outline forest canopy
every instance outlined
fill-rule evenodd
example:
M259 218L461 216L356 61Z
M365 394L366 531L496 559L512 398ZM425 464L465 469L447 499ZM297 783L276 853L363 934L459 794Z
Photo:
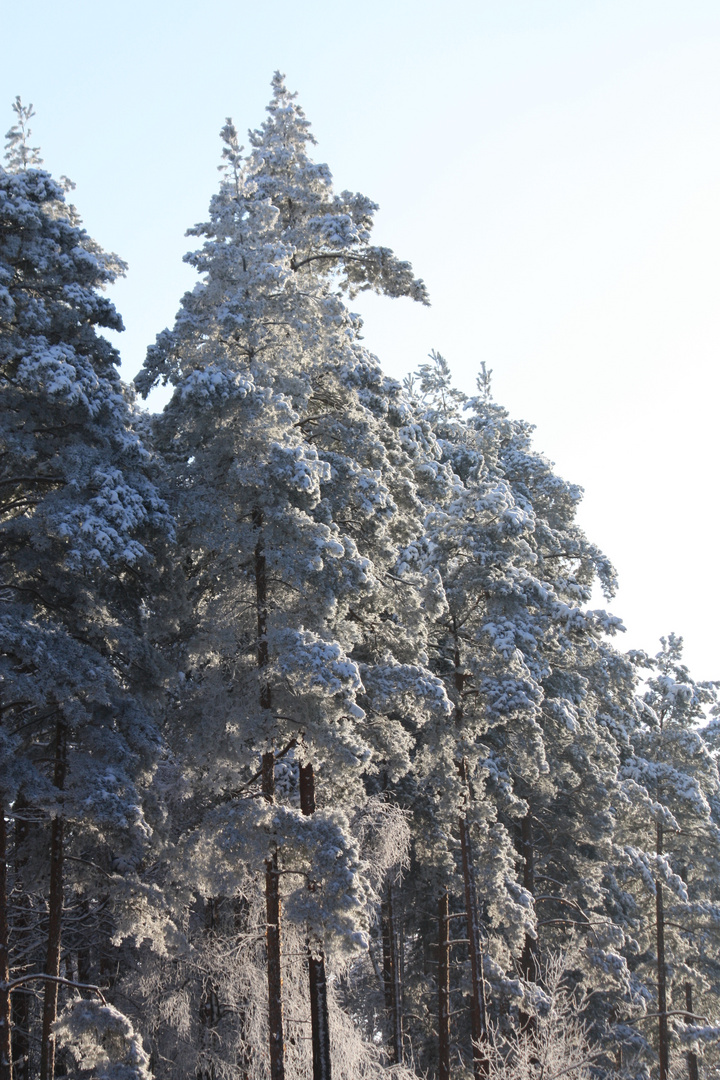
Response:
M101 331L123 329L105 290L126 267L88 235L69 197L71 182L52 179L31 139L32 108L16 99L0 180L0 530L0 1079L232 1080L412 1080L714 1077L720 1068L720 793L717 683L693 680L674 633L649 652L620 650L621 619L591 605L596 585L610 601L617 583L613 565L576 523L581 492L532 447L532 428L494 401L491 373L482 363L472 398L455 388L448 362L434 350L401 385L366 348L352 299L365 290L427 304L427 289L410 264L373 240L375 203L359 192L336 192L302 109L277 72L266 117L243 149L231 118L222 127L221 179L205 221L188 229L198 284L182 297L174 326L160 330L132 387L118 376L119 354ZM160 382L172 388L165 410L151 416L137 400Z

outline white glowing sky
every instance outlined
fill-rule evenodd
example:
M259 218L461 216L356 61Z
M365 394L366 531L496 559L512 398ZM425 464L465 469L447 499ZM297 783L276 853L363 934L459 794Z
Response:
M130 272L113 294L128 328L119 340L126 377L134 375L153 336L171 321L193 273L181 263L185 228L203 218L217 181L218 131L229 114L241 130L261 123L273 69L280 68L299 95L338 186L361 190L381 204L375 238L410 260L431 289L432 309L370 297L356 304L366 317L366 340L390 373L402 376L435 347L448 358L462 388L470 391L481 359L494 369L495 396L515 415L537 424L536 445L554 460L561 474L586 487L581 522L619 568L622 589L609 607L627 623L626 645L654 650L660 633L684 634L687 660L697 678L720 677L720 589L717 571L717 426L720 265L720 4L695 0L446 0L443 6L421 0L247 3L243 0L123 0L122 5L36 0L33 7L5 4L0 100L8 128L15 94L36 105L33 133L49 168L78 182L74 198L93 237L128 260Z

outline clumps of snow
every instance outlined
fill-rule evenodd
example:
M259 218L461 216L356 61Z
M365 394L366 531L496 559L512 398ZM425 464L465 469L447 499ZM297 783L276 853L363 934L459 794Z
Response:
M54 1026L55 1034L72 1056L78 1068L92 1074L94 1080L152 1080L149 1055L144 1049L140 1036L136 1033L130 1020L114 1006L97 1001L75 998L68 1004Z

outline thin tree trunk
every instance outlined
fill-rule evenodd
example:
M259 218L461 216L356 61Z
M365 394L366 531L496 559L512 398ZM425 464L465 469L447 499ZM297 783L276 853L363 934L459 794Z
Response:
M277 849L274 845L266 862L265 884L266 900L266 928L268 987L268 1009L270 1072L270 1080L285 1080L284 1057L283 1001L281 963L281 903ZM267 579L264 547L262 510L256 508L253 512L253 525L259 532L254 554L257 620L257 664L260 676L259 702L261 709L270 710L272 702L270 684L262 675L269 662L267 634ZM262 794L267 802L273 803L275 796L275 753L271 749L262 755Z
M91 922L90 913L90 906L86 895L82 900L80 905L84 924L87 929L82 941L77 950L77 963L78 981L87 984L93 981L92 976L90 941L90 926Z
M219 1003L217 993L213 983L210 979L207 984L203 986L199 1010L200 1036L202 1054L199 1065L196 1070L197 1080L214 1080L215 1072L211 1057L214 1046L214 1031L220 1019ZM216 906L217 902L213 897L205 901L204 921L206 934L210 935L215 927Z
M281 905L277 850L273 849L266 863L265 883L266 887L266 928L268 983L268 1013L271 1080L284 1080L284 1055L283 1000L281 962ZM262 757L262 792L268 802L274 802L274 753L270 751Z
M30 1010L32 995L28 988L20 987L12 995L12 1046L13 1080L30 1080ZM14 840L16 852L16 862L15 866L16 880L15 884L19 899L16 905L16 930L27 930L30 923L28 899L19 875L23 861L19 855L28 836L29 828L25 812L28 808L24 795L20 791L14 803L15 826L14 831ZM30 972L32 965L27 962L18 966L15 975L24 975Z
M438 907L438 921L439 925L438 942L438 1080L450 1080L450 966L449 961L450 943L449 894L446 888L440 896Z
M658 876L656 880L656 936L657 960L658 1017L659 1080L667 1080L669 1071L669 1056L665 951L664 915L662 886ZM663 832L662 825L658 823L656 849L658 855L663 854Z
M687 1052L688 1076L688 1080L699 1080L699 1067L697 1054L692 1050ZM687 1014L685 1019L688 1024L693 1023L693 1001L692 984L689 982L685 982L685 994Z
M394 909L392 884L388 884L385 899L382 906L383 954L383 974L385 990L385 1003L391 1026L391 1061L400 1065L404 1060L402 1021L402 977L400 951L398 945L398 934Z
M326 971L324 952L320 941L307 941L313 1063L313 1080L331 1080L331 1064L329 1018ZM309 762L299 768L301 810L304 815L311 816L316 808L313 766ZM310 890L316 888L315 883L309 882Z
M697 1054L691 1050L686 1055L688 1070L688 1080L699 1080L699 1064ZM691 1024L694 1022L693 1017L694 1013L693 1008L693 991L692 982L685 982L685 997L687 1013L685 1019L686 1023ZM680 871L680 875L686 886L688 882L688 872L687 867L683 867Z
M63 888L64 824L62 814L58 814L52 819L51 830L49 913L47 950L45 973L56 979L60 973ZM57 1017L59 984L54 979L45 981L43 1004L42 1032L40 1058L40 1080L53 1080L55 1068L55 1050L56 1040L52 1027ZM54 785L59 790L63 790L66 771L66 727L59 718L56 724Z
M528 811L523 818L520 827L520 850L523 861L523 885L533 898L535 894L534 853L534 836L532 816L532 811L528 807ZM538 940L526 933L520 963L520 972L524 980L535 983L538 979L540 969ZM535 1017L520 1009L519 1019L521 1030L535 1030L536 1026Z
M489 1061L483 1046L488 1039L479 912L469 823L463 815L459 821L466 908L467 933L470 954L472 995L471 1000L471 1026L473 1046L473 1068L475 1080L481 1080L489 1074ZM463 770L466 774L466 767L463 761Z
M9 986L10 973L9 956L8 883L7 878L7 828L5 816L5 793L0 791L0 1080L12 1080L11 996Z
M533 898L535 894L534 855L534 842L532 813L529 808L521 823L521 851L523 859L523 885ZM538 940L526 933L521 961L521 969L523 977L528 981L536 982L539 976Z
M479 911L470 828L466 815L460 814L459 825L466 911L467 934L471 967L471 1024L474 1080L482 1080L489 1073L489 1060L482 1047L488 1040ZM456 695L455 714L455 724L460 729L463 719L463 694L466 677L461 668L460 644L456 626L453 626L454 646L454 679ZM464 757L456 762L465 794L466 803L470 804L471 792L467 763Z

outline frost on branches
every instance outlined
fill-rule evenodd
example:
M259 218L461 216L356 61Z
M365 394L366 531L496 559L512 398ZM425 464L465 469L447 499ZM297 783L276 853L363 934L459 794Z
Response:
M720 803L716 684L693 681L672 634L656 657L618 652L619 618L590 606L594 582L613 596L614 568L576 524L581 492L532 447L532 430L494 402L485 364L471 400L453 386L449 364L435 351L402 388L363 346L361 319L347 305L363 289L427 303L426 289L408 264L372 241L375 204L361 194L334 191L330 170L312 159L314 140L303 111L277 74L265 121L243 149L231 119L222 127L222 180L186 259L199 273L172 326L159 334L135 383L143 394L160 380L172 386L172 399L159 417L142 413L117 375L117 354L101 333L123 325L103 291L125 267L92 241L31 143L32 111L17 98L0 183L0 508L0 796L0 1080L94 1076L117 1080L380 1080L545 1080L713 1078L720 1044Z
M160 672L148 640L145 604L158 582L157 554L172 537L172 524L154 483L152 458L136 433L132 397L117 375L117 354L98 329L122 329L121 319L102 291L124 267L90 240L61 189L26 145L29 112L17 101L18 126L9 132L8 168L0 170L0 386L2 391L0 483L2 609L0 613L0 685L2 689L1 790L4 824L1 936L10 935L10 964L25 980L13 995L2 993L0 1056L20 1058L19 1074L38 1067L44 1080L52 1079L61 963L68 982L91 982L112 936L113 915L108 906L106 882L117 882L117 905L151 844L152 828L144 799L161 743L151 706L159 690ZM85 941L83 963L62 960L69 935ZM14 1045L6 1037L14 1009ZM124 880L115 877L119 866L128 873ZM28 1034L39 1023L41 1039ZM41 1015L35 989L43 993Z

